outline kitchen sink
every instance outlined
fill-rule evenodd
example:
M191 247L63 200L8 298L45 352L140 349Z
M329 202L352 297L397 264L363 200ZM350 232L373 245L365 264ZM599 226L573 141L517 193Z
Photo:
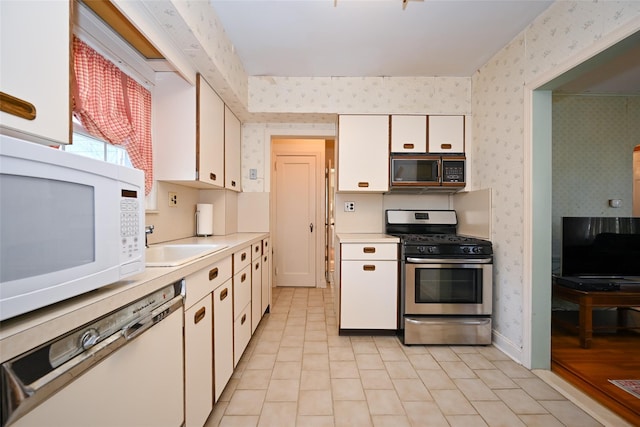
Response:
M207 255L214 253L227 247L227 245L213 244L166 244L151 246L146 249L146 267L173 267L181 265Z

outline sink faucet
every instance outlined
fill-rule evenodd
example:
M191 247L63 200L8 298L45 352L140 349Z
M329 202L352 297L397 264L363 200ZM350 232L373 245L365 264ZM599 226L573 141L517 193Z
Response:
M145 227L145 247L149 247L148 243L147 238L148 235L153 233L154 231L154 225L150 225Z

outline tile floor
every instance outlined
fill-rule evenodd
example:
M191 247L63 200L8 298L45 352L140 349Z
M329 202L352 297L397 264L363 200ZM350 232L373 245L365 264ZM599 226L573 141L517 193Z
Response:
M350 426L400 427L405 426L575 426L585 427L602 425L538 377L492 346L403 346L397 337L369 336L339 336L334 311L332 289L274 288L271 312L265 315L205 427L224 426Z

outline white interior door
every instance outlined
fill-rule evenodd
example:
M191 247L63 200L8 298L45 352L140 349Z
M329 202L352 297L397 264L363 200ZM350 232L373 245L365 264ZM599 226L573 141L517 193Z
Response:
M294 286L311 287L316 286L316 236L323 231L323 224L316 224L316 157L312 155L278 155L276 159L276 211L275 215L276 221L276 269L275 273L277 286Z

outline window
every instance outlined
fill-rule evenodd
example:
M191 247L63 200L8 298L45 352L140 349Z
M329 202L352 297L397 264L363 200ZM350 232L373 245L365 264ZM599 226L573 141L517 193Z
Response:
M121 146L113 145L105 141L90 135L82 126L74 116L73 121L74 130L71 145L61 146L62 150L74 153L91 158L129 167L133 167L131 160L125 148Z

